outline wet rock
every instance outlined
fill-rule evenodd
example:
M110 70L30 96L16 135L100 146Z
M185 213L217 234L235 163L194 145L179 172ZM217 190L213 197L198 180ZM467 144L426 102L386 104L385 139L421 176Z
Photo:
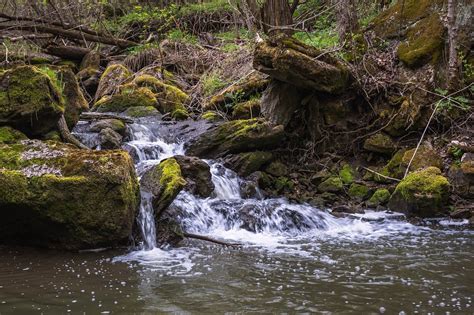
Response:
M209 158L216 157L223 154L247 152L248 151L269 149L279 146L284 134L282 126L275 126L269 123L259 119L252 119L250 120L240 120L227 122L200 135L188 145L187 152L189 155L198 156L204 158Z
M56 129L57 123L65 109L65 102L54 73L50 73L54 78L50 77L38 68L31 66L22 66L0 73L0 125L8 125L32 137L43 135L52 130Z
M462 209L457 209L450 213L450 217L454 219L468 219L472 217L474 213L474 211L473 209L465 208L460 208Z
M259 43L255 49L254 58L254 67L259 71L268 74L273 78L300 88L335 94L342 93L347 88L349 81L349 72L341 62L315 48L304 44L293 38L287 37L280 37Z
M157 245L161 247L169 246L174 247L178 246L184 239L183 231L180 224L173 218L169 217L165 217L160 219L155 222L156 230L156 237Z
M435 167L430 167L410 174L398 184L389 201L388 206L391 210L404 213L410 216L427 217L432 217L441 216L446 213L449 200L450 185L447 179L441 175L441 171Z
M91 132L99 132L103 130L104 129L109 128L123 136L125 135L126 129L126 125L121 120L115 119L102 119L91 124L90 129Z
M386 205L389 200L391 195L388 189L383 188L381 189L377 189L370 199L367 202L367 206L373 208L377 208L378 206L382 206Z
M190 192L195 195L205 198L210 196L213 192L215 187L212 181L212 176L210 171L210 167L207 163L200 159L196 157L184 156L174 156L181 169L181 173L187 183L184 189Z
M119 149L121 146L122 138L123 140L122 136L110 128L105 128L100 131L99 135L100 141L100 145L101 149L106 150L115 149Z
M254 152L250 152L233 155L226 157L225 162L224 161L225 166L237 172L240 176L245 177L255 172L260 170L273 159L273 154L270 152L256 151Z
M10 145L0 145L0 216L0 242L27 244L57 248L76 249L106 247L125 244L130 236L140 200L138 183L132 160L126 151L99 151L79 150L71 146L60 143L24 140L18 143Z
M301 105L303 94L291 84L276 80L272 80L270 84L263 94L261 105L262 114L266 119L274 124L286 126L290 121L294 113Z
M155 218L159 219L161 215L169 206L174 200L181 190L184 189L187 183L182 174L180 166L175 158L169 158L145 172L140 181L140 183L142 190L152 194L152 203L155 214Z
M388 154L386 155L393 154L396 150L396 145L393 141L390 136L387 135L382 132L380 132L373 135L371 136L365 140L364 145L364 149L371 152L383 154Z

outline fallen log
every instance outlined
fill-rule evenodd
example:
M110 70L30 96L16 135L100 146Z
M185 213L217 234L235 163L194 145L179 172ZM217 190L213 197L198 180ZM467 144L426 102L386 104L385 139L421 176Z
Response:
M236 243L229 243L222 241L216 240L206 236L188 233L184 232L183 235L185 238L189 238L194 239L205 241L220 245L228 247L235 247L242 246L242 244Z
M45 48L45 52L48 54L59 57L65 59L72 60L81 61L87 53L88 54L91 50L89 49L80 47L72 46L63 46L53 45L49 45Z
M132 41L111 37L107 37L98 35L94 35L74 30L68 30L53 26L49 25L33 24L23 24L0 25L0 30L4 30L6 29L13 30L13 29L17 30L28 31L42 33L47 33L59 36L70 39L79 40L84 40L101 43L109 45L116 46L122 49L132 47L137 45L137 43Z
M107 119L115 119L123 121L125 123L134 123L133 119L113 114L102 113L88 112L82 112L80 116L80 120L89 121Z

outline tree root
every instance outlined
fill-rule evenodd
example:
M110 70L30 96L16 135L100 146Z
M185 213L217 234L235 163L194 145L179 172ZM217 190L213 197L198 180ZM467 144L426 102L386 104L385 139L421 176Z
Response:
M62 115L58 122L57 126L63 141L74 145L81 149L89 150L89 148L83 144L76 138L70 132L65 119L64 115Z

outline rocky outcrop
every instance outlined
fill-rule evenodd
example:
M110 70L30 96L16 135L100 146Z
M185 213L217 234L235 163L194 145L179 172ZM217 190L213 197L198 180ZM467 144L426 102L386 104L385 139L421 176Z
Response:
M261 42L256 46L254 57L254 67L259 71L265 73L278 80L300 88L305 89L333 94L338 94L343 92L347 89L349 82L349 72L341 62L327 54L323 53L314 47L306 45L291 37L283 37Z
M435 167L428 167L428 168L409 174L406 178L399 183L396 188L389 201L388 206L391 210L405 213L410 216L425 217L435 217L445 215L448 211L447 207L449 199L450 187L449 181L445 177L441 175L441 171Z
M224 123L208 131L201 134L188 145L187 150L188 155L198 156L202 158L209 158L216 157L223 154L246 152L256 150L260 150L277 147L283 138L284 134L282 126L275 126L270 123L260 119L252 119L250 120L237 120Z
M184 156L174 156L174 158L180 166L182 176L183 176L187 183L184 189L195 195L205 198L210 196L213 192L215 187L212 181L212 176L210 171L210 167L207 163L200 159L196 157Z
M0 73L0 125L8 125L23 132L29 136L36 137L43 135L55 129L58 121L65 111L65 100L62 94L62 90L57 81L54 73L43 71L38 68L30 66L22 66L6 71Z
M0 243L11 243L29 244L56 248L77 249L114 246L126 243L130 235L139 203L139 187L132 160L126 151L100 151L78 150L71 146L53 142L42 142L35 140L24 140L10 145L0 145L0 216Z

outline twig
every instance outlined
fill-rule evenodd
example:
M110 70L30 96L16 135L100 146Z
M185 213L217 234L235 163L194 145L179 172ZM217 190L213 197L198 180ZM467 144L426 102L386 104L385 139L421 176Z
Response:
M184 232L183 235L184 237L194 239L201 240L221 245L228 247L233 247L242 246L242 244L236 243L229 243L213 239L209 237L195 234L188 233Z
M375 171L365 167L362 168L381 177L392 180L398 182L402 181L401 180L388 176L381 174Z

